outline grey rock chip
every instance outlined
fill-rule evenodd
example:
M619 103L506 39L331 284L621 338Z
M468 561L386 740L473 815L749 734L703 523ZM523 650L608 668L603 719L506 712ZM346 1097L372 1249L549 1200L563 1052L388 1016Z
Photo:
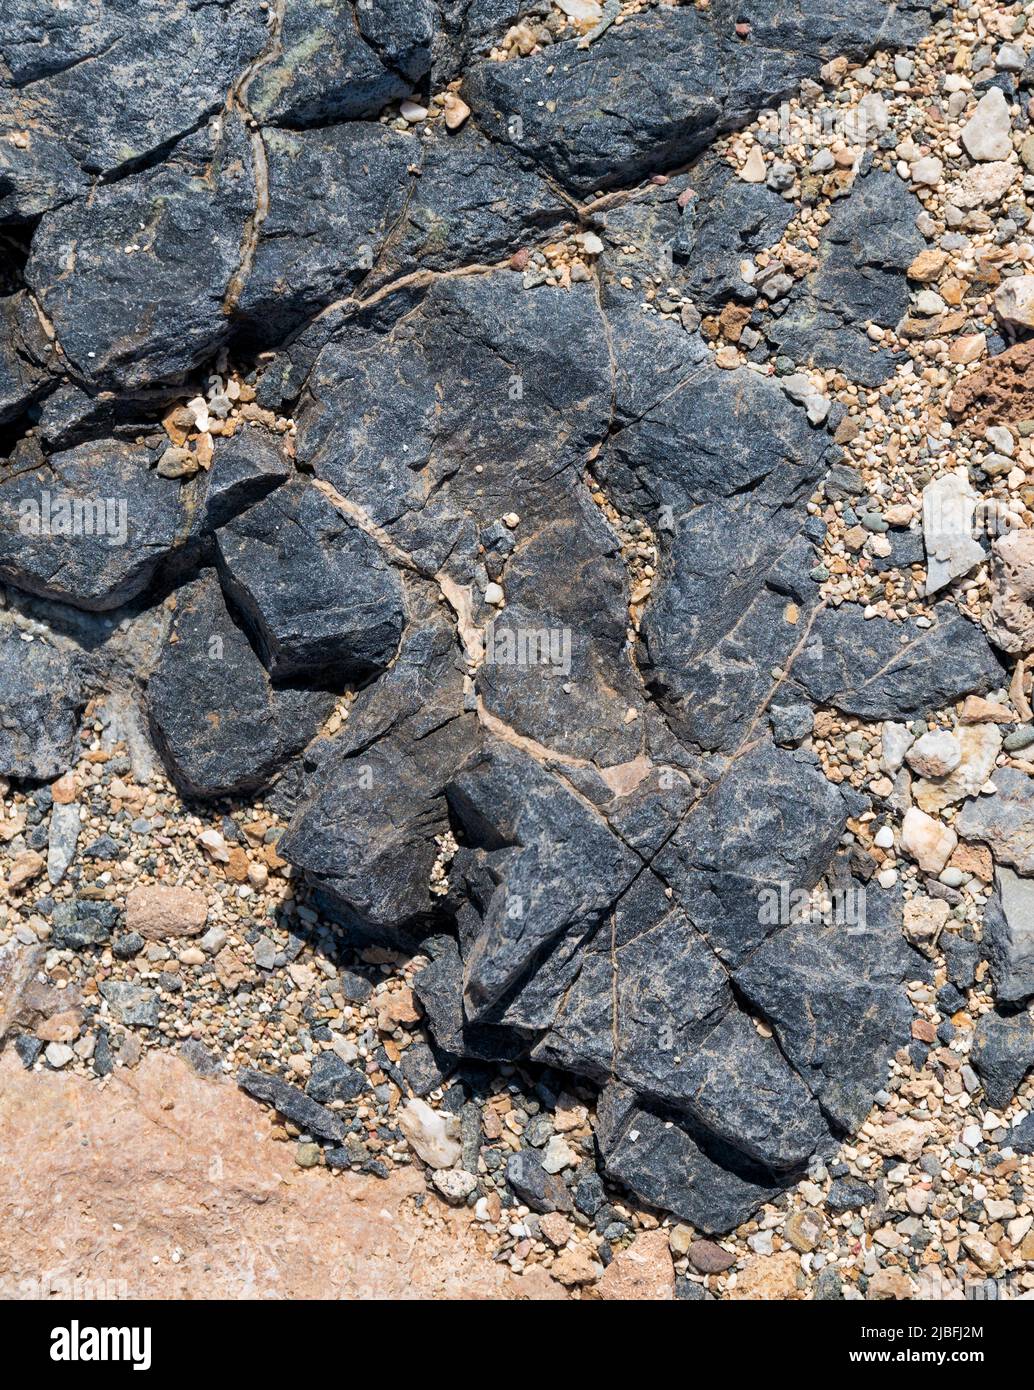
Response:
M977 840L990 846L996 862L1010 866L1025 877L1034 876L1034 783L1028 775L1017 768L995 768L993 780L997 790L993 796L980 796L966 801L956 823L960 838Z
M160 1002L157 991L131 982L110 980L102 983L99 988L102 996L107 1002L112 1013L122 1023L130 1026L157 1027L160 1015Z
M396 653L404 621L402 586L373 538L307 480L298 476L228 522L217 532L218 568L225 592L255 632L262 656L275 682L332 675L341 680L362 679L384 668Z
M324 1105L334 1100L353 1102L370 1086L362 1072L348 1065L334 1052L325 1051L319 1054L313 1063L305 1089L308 1096L315 1101Z
M335 703L334 695L289 688L275 689L242 629L232 619L213 573L209 572L178 591L172 633L148 682L147 703L152 734L170 775L188 796L209 797L251 792L268 785L285 763L311 740Z
M548 1173L543 1167L539 1157L533 1150L523 1149L510 1155L507 1161L506 1175L508 1185L522 1202L536 1212L558 1211L567 1212L573 1210L573 1200L561 1176Z
M81 950L88 947L109 945L118 917L118 911L114 904L77 899L57 903L54 908L52 944L59 949Z
M995 875L995 894L989 899L984 911L984 931L981 944L991 967L995 998L999 1003L1020 1004L1034 995L1034 881L1022 877L1003 865L998 865Z
M296 1087L275 1076L249 1068L242 1068L237 1075L238 1085L249 1095L273 1107L277 1112L304 1132L319 1140L341 1144L345 1137L345 1126L339 1118Z

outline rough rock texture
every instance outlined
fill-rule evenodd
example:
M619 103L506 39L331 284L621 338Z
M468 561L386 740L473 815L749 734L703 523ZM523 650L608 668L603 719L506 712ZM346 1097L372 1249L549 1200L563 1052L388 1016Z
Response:
M232 1084L203 1079L172 1057L148 1057L137 1071L118 1071L101 1094L81 1077L26 1073L11 1052L0 1061L0 1124L12 1152L32 1155L32 1162L0 1164L0 1218L7 1233L0 1256L0 1282L7 1297L80 1298L83 1279L112 1298L184 1298L203 1290L209 1296L256 1299L341 1297L349 1299L564 1298L564 1289L544 1274L516 1276L481 1253L467 1214L439 1208L432 1221L420 1217L412 1199L425 1190L416 1168L398 1169L388 1180L317 1170L300 1179L289 1147L266 1139L264 1113ZM170 1190L191 1194L186 1201L169 1202ZM179 1248L179 1262L153 1255ZM96 1220L84 1222L80 1213L88 1207ZM32 1222L14 1215L33 1210ZM400 1261L399 1248L410 1250L410 1258Z
M164 768L187 798L269 796L291 819L276 851L345 927L428 955L413 985L437 1048L406 1054L422 1095L465 1059L546 1065L602 1087L597 1136L603 1169L633 1194L710 1232L725 1231L798 1178L860 1121L909 1031L905 984L926 970L901 937L901 898L881 888L865 920L805 922L801 898L849 900L874 864L838 851L868 799L829 780L806 738L823 710L907 722L1003 684L1004 670L981 631L945 600L928 630L822 604L817 576L825 525L807 509L838 449L826 398L708 352L693 314L722 313L758 366L769 348L747 323L759 294L741 265L781 240L794 212L776 180L749 182L704 146L816 79L827 61L915 43L930 23L923 0L653 6L583 42L570 37L502 63L487 54L529 7L520 0L293 0L269 6L114 1L87 11L14 0L0 36L0 223L4 224L0 423L12 439L0 533L0 571L15 609L0 638L0 776L51 780L69 765L85 700L117 670L145 711ZM864 334L868 320L892 328L907 310L919 204L899 178L863 167L819 239L816 268L759 323L779 351L878 385L893 364ZM336 1146L346 1136L333 1102L359 1095L365 1077L338 1058L314 1065L307 1088L246 1068L240 1084L305 1132ZM528 1147L509 1159L509 1187L537 1211L571 1207L555 1166ZM84 900L55 907L54 944L72 952L111 947L114 921ZM160 998L153 986L114 979L100 986L110 1015L153 1028ZM60 487L81 510L70 532L43 526L42 492ZM457 125L420 106L456 76L470 111ZM171 922L168 904L137 924L141 938L201 929L201 909ZM227 947L214 955L215 976L232 992L251 972ZM649 585L630 559L631 527L656 543ZM147 650L118 645L117 633L140 613L150 620ZM436 1111L450 1162L470 1141ZM638 1280L630 1251L608 1278L618 1290ZM462 1201L466 1179L453 1173L438 1189ZM41 598L45 622L38 634L22 610ZM557 282L542 269L558 246L566 258ZM667 1250L650 1285L670 1294ZM38 534L21 526L23 503L37 504Z

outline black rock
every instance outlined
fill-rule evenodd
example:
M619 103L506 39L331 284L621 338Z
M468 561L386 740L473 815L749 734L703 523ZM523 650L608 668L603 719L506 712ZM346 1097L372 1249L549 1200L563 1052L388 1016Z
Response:
M1000 864L995 871L995 891L985 906L981 947L990 965L995 997L999 1003L1020 1004L1034 995L1034 883Z
M910 720L955 702L967 694L983 694L1002 683L1005 672L979 628L946 602L934 606L935 622L928 628L916 628L913 623L893 623L880 618L864 619L862 605L849 603L824 611L815 622L793 666L792 679L812 701L867 720Z
M865 334L868 320L893 330L910 306L905 270L927 243L914 224L922 206L895 172L874 171L856 179L849 196L834 202L818 251L819 267L807 277L785 313L764 326L766 334L780 352L801 363L813 360L821 367L835 366L853 380L869 386L879 385L895 369L893 354L874 347Z
M831 1123L844 1133L856 1130L870 1110L873 1096L885 1080L892 1053L909 1042L913 1012L903 985L928 973L928 965L905 942L901 932L901 895L893 890L868 889L852 882L843 901L834 900L828 924L804 923L773 933L733 975L739 991L773 1024L783 1053L805 1078Z
M247 99L251 111L262 123L291 127L319 125L377 117L389 102L409 96L429 71L437 13L430 0L377 0L369 4L348 0L329 6L318 0L297 0L286 8L277 52L272 61L261 68L248 86Z
M94 187L87 198L70 200L44 218L34 237L25 277L51 322L78 378L90 384L136 389L191 369L221 346L230 331L227 307L233 302L247 224L257 200L250 139L242 120L231 110L219 122L184 139L163 163L126 178Z
M0 516L0 578L31 593L61 600L91 612L115 608L144 591L161 561L181 547L190 537L199 500L195 484L159 476L155 468L156 452L108 439L80 445L52 455L41 468L17 472L5 482L5 496L10 503Z
M60 949L81 950L87 947L107 945L111 941L112 933L119 917L118 909L114 904L83 899L58 902L53 909L53 930L51 940L54 947Z
M20 1034L15 1036L14 1041L15 1050L26 1069L31 1069L38 1060L44 1049L45 1044L38 1038L29 1034Z
M5 626L0 632L0 776L48 782L63 774L76 761L79 718L86 702L83 664L77 651L40 640L25 643L15 629Z
M112 943L112 953L119 959L125 960L132 959L142 951L146 943L143 937L138 932L127 932L116 937Z
M189 1039L180 1046L179 1053L197 1074L203 1077L211 1077L220 1076L224 1073L219 1058L213 1056L197 1039Z
M831 1211L842 1212L871 1206L875 1198L875 1191L869 1184L848 1178L840 1178L833 1182L826 1197L826 1205Z
M99 986L102 997L106 1000L111 1011L118 1020L126 1025L146 1027L156 1027L159 1021L161 1006L157 991L131 982L107 980Z
M570 1212L573 1208L571 1195L561 1176L548 1173L542 1166L538 1156L533 1150L523 1149L508 1156L506 1167L507 1183L519 1200L534 1211L542 1213L553 1211Z
M384 668L396 653L404 621L401 584L373 539L306 479L296 478L227 523L217 533L219 571L226 593L257 634L260 652L274 682L334 674L339 680L362 679Z
M970 1057L971 1064L981 1079L988 1107L1001 1111L1009 1103L1021 1081L1034 1064L1034 1022L1026 1012L1007 1016L993 1012L982 1016L977 1025Z
M307 1095L320 1104L325 1105L334 1100L353 1102L370 1087L364 1074L356 1068L349 1066L333 1051L322 1051L313 1063L305 1089Z
M242 1068L237 1076L238 1085L250 1095L275 1108L277 1112L304 1132L319 1140L340 1144L345 1141L345 1126L338 1117L301 1091L280 1078L249 1068Z
M291 476L292 468L275 437L258 428L238 429L231 437L217 439L205 490L202 528L211 530L224 525L241 512L254 505Z
M210 797L255 791L268 784L287 760L309 742L333 707L335 696L288 688L275 689L243 630L234 622L212 573L178 590L173 632L149 681L147 699L152 733L171 776L188 796Z

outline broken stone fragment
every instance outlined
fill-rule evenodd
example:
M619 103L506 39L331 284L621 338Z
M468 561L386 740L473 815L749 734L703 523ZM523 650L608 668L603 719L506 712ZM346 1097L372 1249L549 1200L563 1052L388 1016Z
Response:
M250 139L239 116L230 113L182 141L166 163L92 189L88 199L72 199L43 219L34 238L25 275L79 378L90 384L137 389L189 370L224 344L230 324L224 308L238 270L246 224L256 202Z
M812 699L865 719L909 720L955 702L969 693L981 694L1002 684L1004 671L979 629L948 602L935 606L933 625L922 629L911 622L892 623L877 617L866 621L860 604L846 603L836 609L822 612L812 627L805 646L793 666L792 678Z
M972 1065L983 1083L987 1104L993 1110L1002 1111L1007 1106L1027 1072L1034 1066L1034 1022L1026 1011L1007 1014L992 1012L983 1015L977 1025L970 1057Z
M967 574L986 559L985 550L974 537L974 519L977 497L964 470L931 481L923 490L923 536L927 559L927 594L936 594L953 580Z
M345 1139L345 1126L341 1119L283 1079L251 1068L242 1068L237 1075L238 1085L251 1096L275 1108L277 1112L301 1130L317 1139L340 1144Z
M959 833L964 839L981 841L989 846L997 862L1010 866L1023 876L1034 876L1034 779L1016 768L1005 767L994 770L995 795L973 798L964 806L957 820Z
M885 349L875 350L866 330L870 323L893 330L909 309L907 270L925 244L914 223L921 206L896 174L875 170L856 180L849 197L834 203L818 252L818 267L803 280L785 313L765 325L765 333L780 352L801 363L812 360L821 367L837 366L846 376L870 386L881 384L894 368L894 356Z
M1022 877L1004 865L999 865L995 874L995 895L990 898L985 909L982 944L991 968L995 998L1000 1003L1021 1004L1034 995L1034 880Z

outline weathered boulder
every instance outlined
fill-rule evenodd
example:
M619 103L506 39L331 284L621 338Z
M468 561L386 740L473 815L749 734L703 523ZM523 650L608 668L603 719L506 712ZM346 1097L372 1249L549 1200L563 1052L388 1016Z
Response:
M572 39L517 62L477 64L466 76L461 92L486 134L528 153L567 188L584 197L595 190L631 184L693 158L720 130L734 127L796 90L802 78L817 75L820 64L838 55L864 56L878 44L916 42L925 28L924 6L910 6L890 12L876 0L843 0L828 6L816 2L737 5L724 0L703 10L692 7L654 9L631 17L587 47ZM744 21L750 25L746 38L737 37L736 25Z
M224 524L216 533L219 573L227 595L253 629L265 663L274 681L334 676L340 680L361 679L385 667L396 652L404 621L401 584L376 543L347 513L342 513L309 479L297 477Z
M173 628L147 686L147 704L152 734L171 777L188 796L207 797L253 792L269 784L286 762L312 739L336 702L332 694L272 686L265 668L228 610L214 573L208 572L177 591Z
M264 137L268 170L268 209L263 219L254 260L237 303L238 313L262 339L280 338L314 312L347 293L370 273L410 196L409 166L420 159L417 139L374 123L348 123L324 129L296 131L270 129Z
M901 892L870 888L848 878L826 917L789 926L767 938L733 976L738 990L773 1024L783 1053L805 1078L831 1124L842 1132L854 1132L868 1114L874 1093L885 1083L888 1065L895 1051L909 1042L912 1010L903 986L907 981L927 976L927 964L907 946L901 934Z
M292 0L285 11L277 52L253 77L246 92L250 111L263 123L300 127L376 117L390 101L407 97L429 70L437 12L430 0L376 0L370 4L353 0Z
M300 869L323 891L324 899L375 929L394 929L431 910L435 902L430 890L431 871L440 851L436 839L450 828L445 791L452 774L477 745L477 721L463 710L463 675L452 627L432 600L413 594L413 624L389 673L358 695L345 728L334 739L310 781L277 851Z
M137 388L181 374L215 352L229 335L230 320L224 309L233 297L248 221L256 206L251 144L241 118L230 113L178 144L165 163L93 189L88 198L70 200L43 219L34 237L25 275L79 378L98 385Z
M217 6L168 6L153 0L109 0L102 6L68 8L26 0L9 0L0 42L0 70L6 70L0 102L0 129L13 134L32 130L31 140L0 139L0 220L30 218L66 202L99 175L113 181L176 150L177 145L225 107L228 91L267 44L266 14L246 0L229 0ZM97 93L118 91L119 101L98 102Z

